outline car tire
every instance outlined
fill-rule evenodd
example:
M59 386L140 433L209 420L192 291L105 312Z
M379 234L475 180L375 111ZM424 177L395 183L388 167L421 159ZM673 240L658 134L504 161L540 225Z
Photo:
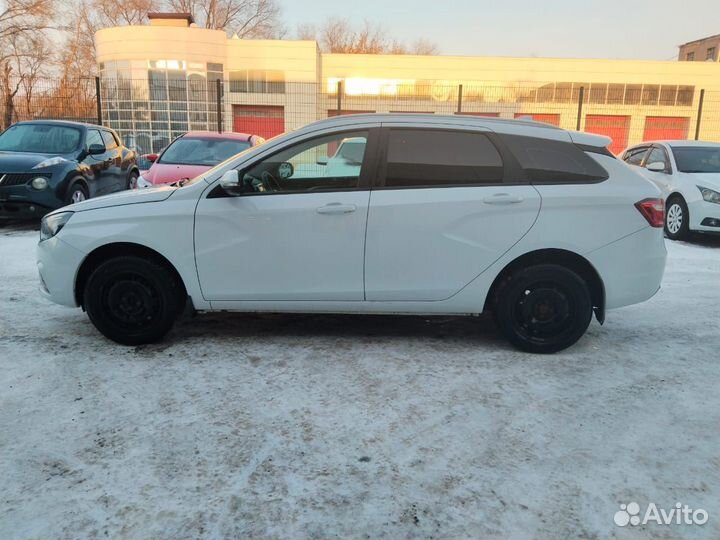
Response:
M65 199L65 204L69 205L74 203L81 202L88 199L88 192L86 188L79 182L74 182L67 191Z
M99 265L90 275L84 289L84 306L92 323L107 338L124 345L138 345L160 341L172 327L182 310L184 297L182 285L172 271L162 264L150 259L133 256L120 256L108 260Z
M688 236L689 230L689 211L687 205L681 196L675 195L668 199L666 205L664 230L667 237L672 240L683 240Z
M501 283L497 290L494 303L494 314L496 323L507 339L516 347L526 352L546 354L560 351L576 343L586 331L591 321L593 310L591 295L588 286L578 274L563 266L552 264L541 264L524 268L513 273Z
M133 171L130 175L128 181L127 188L125 189L130 190L136 189L137 185L137 182L139 175L137 172Z

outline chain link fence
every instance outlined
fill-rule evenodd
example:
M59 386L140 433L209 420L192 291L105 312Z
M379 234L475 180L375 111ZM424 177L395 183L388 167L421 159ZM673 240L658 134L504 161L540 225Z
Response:
M388 80L349 78L344 80L328 79L319 83L264 79L222 80L223 73L191 74L176 72L150 75L142 79L125 78L54 80L18 80L10 82L0 96L0 116L4 127L18 121L32 119L57 119L99 123L113 128L122 136L126 144L142 153L158 152L175 137L187 131L235 131L270 137L331 116L367 112L422 113L532 119L564 128L607 135L613 139L611 151L618 152L628 145L647 140L670 139L698 139L720 141L720 91L709 91L690 85L625 84L572 82L487 84L482 82L456 84L445 81L416 81L411 84L401 84Z

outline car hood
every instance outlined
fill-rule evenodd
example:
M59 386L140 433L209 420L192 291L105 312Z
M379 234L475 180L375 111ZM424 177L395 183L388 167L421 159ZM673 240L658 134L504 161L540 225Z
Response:
M175 192L177 188L166 186L159 186L161 187L138 190L130 190L91 199L64 207L62 211L75 211L77 212L133 204L159 202L167 199Z
M704 187L720 191L720 173L680 173L687 182Z
M211 166L197 165L178 165L174 164L154 163L151 168L142 175L145 179L154 184L166 184L175 182L184 179L192 179L211 169Z
M58 156L58 154L43 154L0 151L0 173L31 172L34 166L49 158ZM69 157L61 155L60 157L68 158Z

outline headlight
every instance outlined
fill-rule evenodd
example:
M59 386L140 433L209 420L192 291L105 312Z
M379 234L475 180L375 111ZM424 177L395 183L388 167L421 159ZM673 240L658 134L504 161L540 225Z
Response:
M715 203L720 205L720 192L707 188L701 186L697 186L701 193L703 198L707 202Z
M137 188L141 189L142 188L147 188L154 187L154 184L146 179L142 176L139 176L137 180Z
M42 168L53 166L68 161L68 160L62 157L58 156L56 157L50 158L43 161L34 166L33 169L37 169Z
M46 216L41 220L40 237L40 242L56 236L75 212L61 212Z
M47 178L43 177L37 177L32 180L31 184L34 189L38 190L42 190L46 189L48 185L48 181Z

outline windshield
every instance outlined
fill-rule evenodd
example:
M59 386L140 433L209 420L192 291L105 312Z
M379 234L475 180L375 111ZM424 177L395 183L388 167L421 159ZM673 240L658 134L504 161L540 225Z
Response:
M680 172L691 173L720 173L720 147L673 147L672 151L675 157L677 167Z
M79 147L81 136L81 130L72 127L46 124L15 124L0 135L0 151L23 152L49 154L64 154L71 153Z
M173 142L163 153L157 163L170 164L213 166L226 160L250 147L250 143L246 141L232 140L225 140L217 138L187 138L183 137Z

